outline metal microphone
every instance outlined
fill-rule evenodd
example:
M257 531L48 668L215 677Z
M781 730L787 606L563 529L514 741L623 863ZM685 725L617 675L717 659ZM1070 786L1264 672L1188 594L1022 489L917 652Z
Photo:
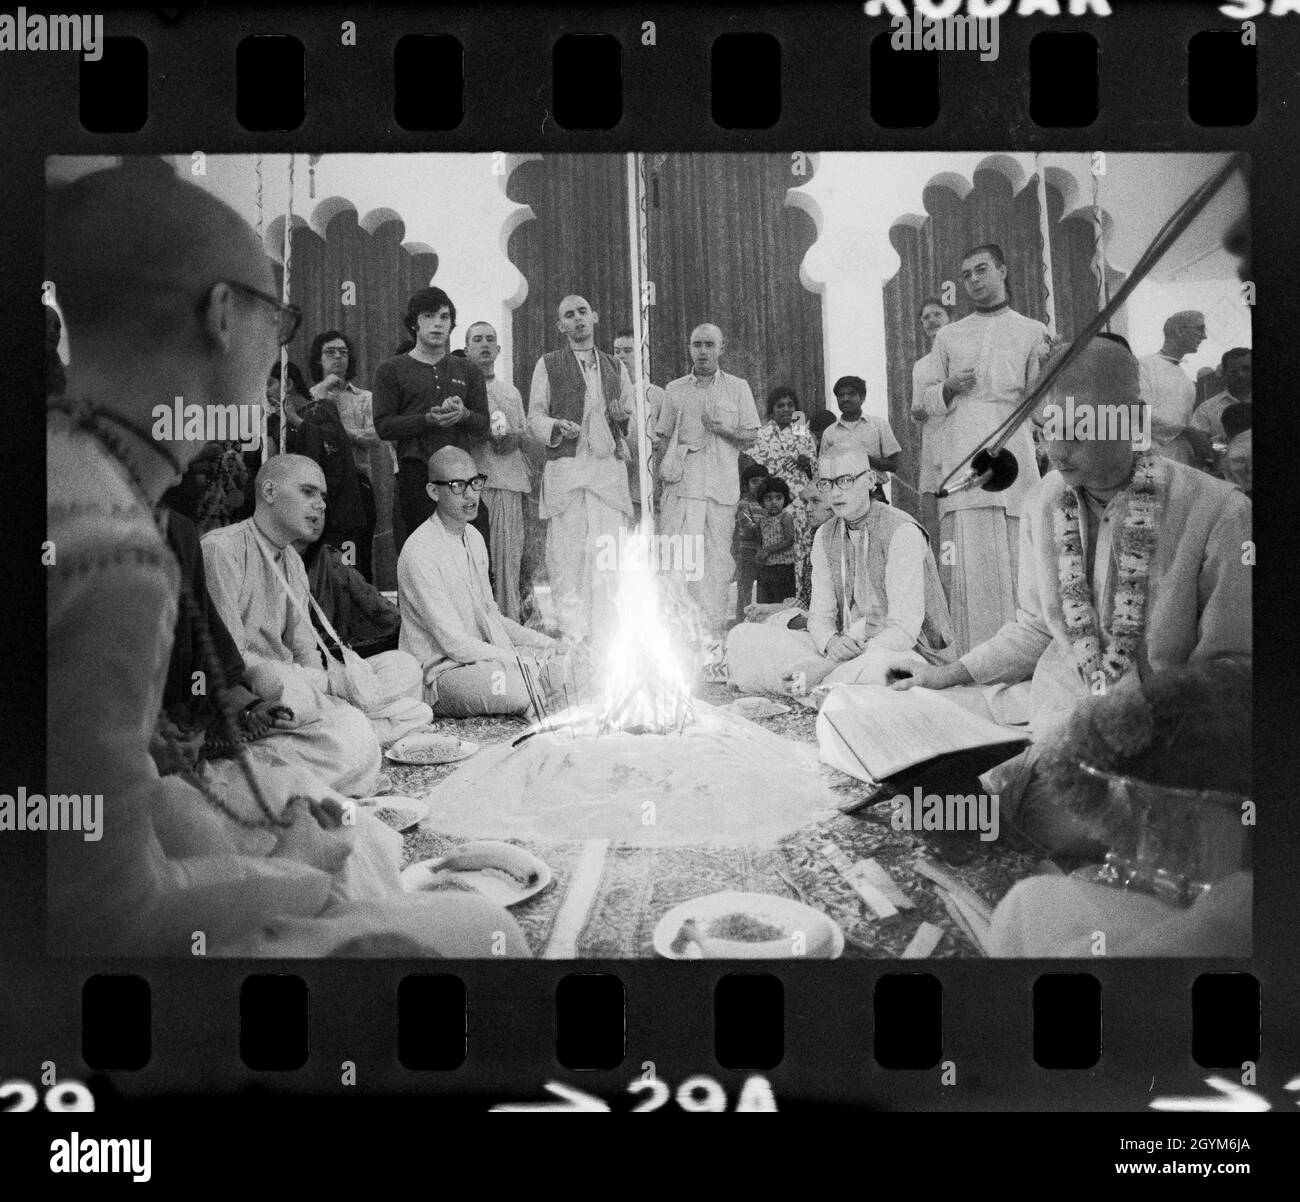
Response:
M950 487L941 490L936 494L940 498L946 498L963 491L978 487L991 492L1004 491L1018 478L1019 466L1014 454L1005 448L996 451L982 450L972 457L970 467L966 474Z

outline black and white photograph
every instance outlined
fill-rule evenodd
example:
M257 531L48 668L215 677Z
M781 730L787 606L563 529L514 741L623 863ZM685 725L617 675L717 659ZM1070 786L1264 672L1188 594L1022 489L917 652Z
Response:
M827 151L55 154L46 159L45 281L47 446L48 772L43 795L3 798L0 828L46 832L47 949L54 958L880 961L1251 956L1255 790L1252 783L1252 157L1232 151Z

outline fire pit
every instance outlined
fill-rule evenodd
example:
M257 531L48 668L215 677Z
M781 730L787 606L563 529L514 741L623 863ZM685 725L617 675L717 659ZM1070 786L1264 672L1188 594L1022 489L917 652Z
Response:
M487 749L426 797L431 807L427 825L450 834L496 837L603 838L633 845L766 843L833 812L836 799L824 781L815 750L778 737L744 718L709 707L690 695L704 642L703 627L683 591L655 571L649 534L639 533L624 544L628 550L619 566L619 626L607 651L597 698L545 716L515 741Z

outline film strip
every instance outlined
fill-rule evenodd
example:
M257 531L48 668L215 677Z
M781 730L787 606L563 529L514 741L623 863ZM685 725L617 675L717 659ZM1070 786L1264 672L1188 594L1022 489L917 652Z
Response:
M269 303L306 310L285 359L305 368L310 337L328 326L395 342L406 296L432 281L460 306L457 342L476 318L496 326L502 371L531 407L561 301L590 299L602 350L624 326L639 378L661 383L690 372L697 320L715 321L729 369L760 393L793 381L808 410L843 414L836 378L862 381L870 413L901 426L924 336L913 316L932 292L957 316L973 310L960 251L1014 239L1012 304L1067 342L1114 299L1164 221L1218 171L1236 170L1108 331L1154 352L1166 310L1202 310L1217 350L1260 344L1263 386L1285 397L1300 163L1287 124L1298 27L1276 4L969 3L964 4L562 8L184 7L71 16L27 9L0 19L5 105L13 123L4 281L22 332L11 352L23 397L43 385L34 292L52 280L45 260L46 192L123 161L152 162L230 205L260 238L276 271ZM846 767L833 816L802 824L752 786L700 775L720 816L737 792L756 809L731 838L640 840L604 827L594 801L576 830L502 832L540 855L551 885L514 914L525 955L449 952L432 964L399 941L358 958L278 956L72 957L47 951L46 841L33 830L2 829L6 899L0 1091L9 1110L76 1111L81 1138L167 1129L172 1103L203 1101L335 1102L365 1116L394 1101L450 1114L498 1110L871 1112L1112 1111L1082 1161L1099 1179L1123 1172L1115 1162L1219 1165L1205 1174L1249 1171L1257 1134L1223 1115L1294 1108L1300 1095L1296 1012L1289 678L1297 642L1287 601L1284 504L1255 514L1252 603L1271 646L1256 686L1252 801L1260 804L1251 941L1228 955L1110 955L1104 942L1066 960L996 955L994 911L1016 881L1057 872L1040 853L1005 859L925 838L924 787L908 820ZM33 489L46 426L28 406L11 414L6 510L16 562L8 584L15 688L5 705L11 814L47 786L45 601L49 534ZM770 910L681 911L675 929L655 933L670 908L726 893L773 896L833 918L841 955L814 949L736 965L723 952L779 921ZM447 858L476 830L428 816L462 768L405 765L425 841L405 840L404 862ZM920 427L888 467L893 504L948 538L920 507ZM582 760L581 684L546 696L573 729L545 728L530 744ZM1294 419L1281 403L1266 409L1261 479L1278 500ZM642 455L627 496L663 514L650 486L655 425L640 384L631 390ZM0 1131L36 1172L78 1171L88 1143L62 1148ZM440 734L481 742L477 763L506 747L525 726L440 718ZM790 698L786 714L752 723L816 753L815 711ZM507 757L477 778L475 799L526 790ZM659 759L687 765L698 748L674 709ZM695 690L710 712L741 695L718 683ZM361 312L383 291L387 327L371 336ZM541 717L543 681L520 661L529 707ZM159 1137L154 1180L184 1171ZM87 730L108 680L83 681ZM48 1114L51 1139L71 1139L65 1115Z

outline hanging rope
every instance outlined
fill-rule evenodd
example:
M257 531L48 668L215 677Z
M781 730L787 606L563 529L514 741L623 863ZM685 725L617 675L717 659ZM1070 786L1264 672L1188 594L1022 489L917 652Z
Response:
M1041 258L1042 294L1045 318L1044 323L1053 339L1058 335L1053 286L1053 272L1047 190L1041 152L1035 154L1035 166L1037 174L1037 188Z
M1099 174L1093 170L1092 175L1092 193L1093 249L1092 270L1097 287L1098 312L1104 310L1109 300L1106 276L1106 256L1104 227L1099 199Z
M291 254L294 188L295 156L290 153L288 171L288 194L282 252L283 273L282 288L282 299L285 304L290 303L291 276ZM285 406L288 381L288 345L281 347L280 358L280 411L279 436L280 452L285 454L288 422Z

